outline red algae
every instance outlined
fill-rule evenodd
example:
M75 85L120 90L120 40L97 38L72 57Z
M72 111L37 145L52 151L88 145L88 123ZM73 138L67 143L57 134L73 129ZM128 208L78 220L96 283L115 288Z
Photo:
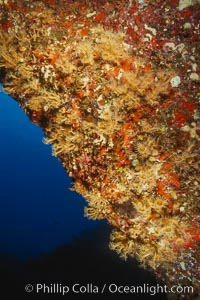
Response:
M110 248L116 251L123 258L135 257L142 266L149 269L170 288L172 285L193 286L195 293L186 295L173 295L172 299L196 299L194 295L199 295L200 273L199 248L200 242L199 193L199 173L200 121L199 107L200 59L199 55L200 39L200 5L198 0L191 6L182 1L105 1L40 0L28 1L0 1L0 68L4 73L3 86L7 93L14 97L31 120L42 128L46 136L44 142L52 144L53 155L57 156L67 172L74 180L73 189L85 197L87 204L85 215L93 219L106 219L113 229L110 239Z

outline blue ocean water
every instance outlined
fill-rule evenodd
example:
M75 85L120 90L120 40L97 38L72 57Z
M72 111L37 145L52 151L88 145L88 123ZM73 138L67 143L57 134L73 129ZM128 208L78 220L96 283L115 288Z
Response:
M42 140L44 136L42 131L38 126L34 125L22 111L16 102L4 92L0 90L0 196L0 254L13 255L22 259L46 254L52 251L59 245L69 243L84 232L95 228L98 224L98 222L91 221L83 216L83 209L86 204L85 200L78 194L69 190L71 186L71 179L66 175L65 171L59 161L51 155L51 146L43 144Z
M0 259L1 291L9 297L18 296L22 299L26 299L27 294L25 290L26 285L31 283L34 287L41 282L45 284L60 283L71 286L76 283L83 283L86 287L88 283L102 285L116 282L121 286L140 286L145 283L155 286L157 282L153 275L146 270L141 269L134 260L122 261L116 253L108 248L110 229L105 222L90 221L83 216L83 209L86 203L82 197L74 192L68 191L72 181L66 174L62 166L56 158L51 155L51 147L42 143L43 133L40 128L31 123L15 101L4 93L0 91L0 230ZM135 300L139 299L148 300L153 298L148 294L134 295ZM166 300L165 294L155 294L155 300ZM31 295L35 298L39 297L34 291ZM134 298L131 293L129 298ZM58 299L56 294L54 299Z

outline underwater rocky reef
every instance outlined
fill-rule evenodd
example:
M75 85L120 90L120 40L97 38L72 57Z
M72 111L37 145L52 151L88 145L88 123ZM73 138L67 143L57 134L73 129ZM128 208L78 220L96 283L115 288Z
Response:
M53 155L57 156L68 174L74 181L73 190L83 195L87 202L84 215L92 219L106 219L113 229L110 239L110 248L114 250L124 259L134 256L144 268L149 269L170 288L175 285L194 287L193 293L188 295L173 295L172 299L197 299L200 292L200 227L199 204L200 186L199 182L200 132L200 117L199 110L200 88L200 1L178 0L165 1L105 0L35 0L31 1L19 0L0 0L0 71L4 90L17 101L30 120L42 128L46 137L44 142L52 144Z

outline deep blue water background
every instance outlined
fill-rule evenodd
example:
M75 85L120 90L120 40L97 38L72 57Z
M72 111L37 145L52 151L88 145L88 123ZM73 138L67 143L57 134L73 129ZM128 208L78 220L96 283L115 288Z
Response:
M51 155L51 146L45 145L42 141L44 136L42 130L31 122L15 101L4 92L0 90L0 254L8 254L16 256L21 259L25 259L29 257L48 253L63 243L69 243L84 232L95 228L99 222L94 222L89 220L83 216L83 209L86 204L85 200L78 194L69 190L72 185L71 180L67 175L61 164L57 159Z
M23 299L37 299L38 295L34 290L31 294L27 294L24 287L31 283L35 287L38 282L48 285L57 283L71 286L76 283L84 285L91 283L101 287L105 284L115 283L119 286L143 285L144 283L155 286L157 282L155 278L150 272L139 267L135 259L130 259L126 262L121 260L117 254L108 248L110 228L105 221L91 221L83 216L83 211L86 201L78 194L69 190L72 184L59 161L51 155L51 146L43 144L42 140L44 136L42 130L31 122L15 101L0 90L0 279L0 292L4 294L10 299L18 298ZM152 299L152 295L146 294L139 295L125 294L126 299L147 300ZM158 293L154 296L154 300L166 300L166 295ZM68 295L70 299L81 296L72 293ZM107 296L118 296L107 291ZM52 294L55 300L61 295ZM101 295L101 299L105 299L105 293ZM96 296L87 294L87 298Z

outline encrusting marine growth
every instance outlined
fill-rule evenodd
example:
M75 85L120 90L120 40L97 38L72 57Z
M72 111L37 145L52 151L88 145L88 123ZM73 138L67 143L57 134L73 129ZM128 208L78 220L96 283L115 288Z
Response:
M58 157L69 175L74 179L73 189L85 197L88 205L85 209L85 215L93 219L107 219L113 228L110 240L110 248L116 251L123 258L134 257L145 267L151 270L168 285L194 285L194 295L199 293L200 274L199 255L200 228L199 207L199 179L200 121L199 110L200 84L200 24L200 1L150 1L62 0L27 1L23 0L0 0L0 65L4 90L17 100L21 107L34 123L42 127L46 137L44 142L52 144L53 154ZM192 299L192 295L182 295L184 299Z

